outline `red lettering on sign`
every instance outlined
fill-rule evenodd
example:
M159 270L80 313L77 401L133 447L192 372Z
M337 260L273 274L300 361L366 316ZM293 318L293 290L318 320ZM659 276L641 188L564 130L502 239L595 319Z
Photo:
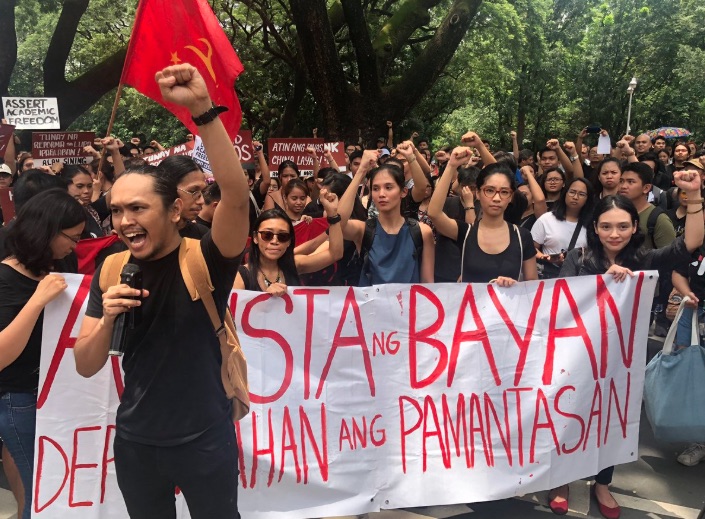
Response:
M112 434L116 429L115 425L108 425L106 428L106 432L101 467L101 491L100 504L105 503L106 483L108 472L108 463L114 463L114 458L108 458L109 447L112 445Z
M593 417L597 417L597 432L596 436L597 440L597 447L600 448L600 433L602 425L602 393L600 383L596 381L591 408L591 409L587 425L583 446L583 451L586 450L589 439Z
M93 426L91 427L86 427L78 428L74 431L73 440L73 451L70 472L69 499L68 503L69 507L79 507L92 506L94 502L88 501L74 502L74 494L77 470L82 469L91 469L99 467L97 463L86 464L84 463L81 464L77 463L78 453L78 435L83 432L98 431L102 428L98 426Z
M301 470L298 457L298 448L288 405L284 409L282 428L281 452L280 469L278 481L281 482L285 469L285 458L287 451L291 452L296 473L296 481L298 484L301 480Z
M321 403L321 421L320 425L321 431L321 444L320 449L316 440L308 417L303 406L299 406L300 425L301 433L301 442L303 458L304 474L304 484L308 484L308 466L307 457L306 438L308 438L314 453L323 482L328 481L328 456L327 435L328 437L325 404Z
M304 289L295 289L293 292L294 295L304 295L306 298L306 331L304 347L304 400L308 400L310 396L310 369L312 350L312 339L314 316L314 298L318 295L328 295L331 291L327 289L318 289L306 288Z
M483 416L482 415L482 407L479 396L474 393L470 395L470 429L469 433L471 442L471 449L470 458L471 462L470 466L471 468L475 466L475 434L480 433L482 445L482 450L485 456L487 466L491 466L490 460L493 455L491 451L492 450L492 446L488 444L485 433Z
M497 430L501 442L504 448L508 464L511 468L512 463L511 432L509 418L509 411L507 399L507 392L503 392L504 421L504 429L503 429L493 402L487 393L484 394L485 414L487 433L487 440L489 445L494 445L492 438L492 430L490 418L492 418ZM490 466L494 466L494 456L492 455L490 462Z
M252 427L252 464L250 480L250 488L254 488L256 484L258 462L259 456L268 456L270 461L268 474L267 487L271 486L273 480L275 464L274 445L274 438L272 418L272 409L268 408L267 419L268 433L266 441L266 448L259 448L259 438L257 432L257 423L258 421L253 412Z
M410 370L410 384L413 389L420 389L430 385L437 380L446 368L448 361L448 352L443 342L432 337L440 330L445 317L445 313L442 303L429 288L419 285L412 285L410 292L409 358ZM438 361L432 373L424 379L418 379L418 370L417 343L424 343L435 349L438 353ZM435 322L421 331L417 330L417 315L419 303L416 299L421 295L436 308L437 318ZM423 314L427 314L428 310L424 310Z
M37 410L42 408L47 399L54 381L60 364L66 350L74 347L77 338L71 338L71 333L78 319L81 308L90 291L92 276L84 276L78 288L76 295L71 303L67 317L61 332L48 369L46 378L37 399Z
M535 325L536 319L541 301L544 288L544 283L540 282L537 288L525 332L523 337L521 337L513 321L509 316L497 296L495 289L492 285L488 286L488 293L495 307L498 311L518 347L520 352L515 371L514 386L518 386L521 380L531 340Z
M462 433L463 443L466 460L466 465L469 469L471 465L469 454L468 445L468 438L466 416L466 403L464 394L460 393L457 398L456 404L455 421L453 421L448 404L447 395L443 394L441 403L443 414L443 421L445 429L445 433L446 451L450 454L451 450L449 441L452 437L456 457L460 457L460 434L462 428Z
M581 416L561 410L560 405L560 401L563 395L567 391L575 392L576 388L573 386L564 386L558 391L554 400L554 408L557 413L562 416L577 421L580 426L580 431L579 438L575 446L571 448L567 448L565 442L561 447L561 451L565 454L569 454L576 451L581 445L585 431L585 423Z
M624 401L623 411L620 409L619 400L616 387L613 379L610 379L607 421L605 429L604 440L603 444L607 443L612 408L614 399L614 406L616 410L622 433L622 437L626 439L627 435L628 413L629 405L631 373L627 371L626 386L626 395Z
M33 504L35 513L41 512L55 502L61 493L65 485L69 475L69 467L68 458L66 454L59 444L54 440L46 436L40 436L38 439L37 470L35 475L34 494ZM45 452L45 446L47 443L53 446L61 456L64 462L64 475L61 483L59 487L51 497L43 504L41 504L40 497L43 479L43 475Z
M416 400L405 396L399 396L400 418L400 429L401 449L402 467L403 473L406 473L406 443L407 437L417 430L418 430L422 422L422 411L421 407ZM405 403L409 404L417 411L417 419L414 425L409 428L407 427L406 420Z
M316 394L316 399L320 398L325 383L338 348L343 347L351 347L356 346L361 349L366 376L370 391L371 396L375 397L375 384L372 370L370 353L366 341L360 313L360 310L354 295L353 287L350 287L346 295L342 312L325 365L322 372ZM356 328L357 335L342 337L341 333L351 309Z
M441 430L435 405L431 396L427 395L424 400L423 423L422 437L423 439L422 447L423 465L423 472L426 472L427 468L428 448L427 444L429 439L435 437L437 441L441 454L442 461L445 468L450 468L450 461L448 453L444 445L441 435ZM432 420L432 428L429 427L429 416Z
M485 326L478 311L472 286L469 284L466 288L460 307L452 344L448 373L448 377L447 386L451 388L457 365L460 344L467 342L481 342L493 377L496 385L500 387L501 381ZM469 304L471 310L476 329L472 331L462 331L465 317L466 309Z
M644 272L640 272L637 276L635 291L630 322L629 339L625 348L621 317L614 299L608 289L602 276L596 276L597 288L597 303L600 319L601 343L601 354L600 377L605 379L607 368L607 363L609 346L606 307L608 307L613 317L615 323L620 345L623 365L630 369L633 357L634 339L642 286L644 279Z
M557 455L561 455L560 447L552 418L549 409L548 402L542 389L538 389L534 417L531 442L530 447L530 463L535 463L535 454L536 442L539 429L546 429L550 430L555 447L555 451ZM542 410L545 417L545 422L539 422Z
M576 303L570 290L567 280L563 279L559 279L555 281L551 307L546 355L542 380L544 385L551 385L552 381L556 343L556 339L574 337L581 337L589 358L594 380L598 380L598 375L597 362L593 345L583 321ZM569 309L576 324L574 327L557 328L558 312L561 292L563 293ZM570 345L572 349L576 345L572 343Z
M276 343L280 348L285 358L285 367L283 379L279 388L273 395L267 396L256 395L250 391L250 398L253 404L265 404L275 402L286 392L290 385L293 377L294 361L291 347L284 337L277 332L267 329L254 328L250 323L250 315L256 305L271 298L270 294L263 294L254 298L245 305L242 316L242 329L245 334L255 339L269 339ZM285 294L279 299L283 301L285 306L284 311L289 314L293 313L293 303L290 296ZM251 487L255 484L251 481Z
M508 393L515 393L517 418L517 438L519 458L519 466L524 467L523 437L522 415L521 404L521 392L528 392L532 391L532 388L509 388L505 391Z

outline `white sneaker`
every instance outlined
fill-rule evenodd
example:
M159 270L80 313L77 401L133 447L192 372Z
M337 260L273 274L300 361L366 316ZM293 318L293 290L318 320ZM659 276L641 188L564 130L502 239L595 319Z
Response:
M685 450L678 456L677 461L682 464L686 466L694 466L701 462L701 461L705 460L705 444L697 443L693 443Z

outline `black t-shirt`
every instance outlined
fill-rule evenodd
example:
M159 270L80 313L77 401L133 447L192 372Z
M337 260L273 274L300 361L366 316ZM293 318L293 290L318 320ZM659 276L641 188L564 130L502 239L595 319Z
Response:
M19 392L26 393L35 392L38 386L40 357L42 337L43 315L43 310L32 331L26 346L17 359L9 365L0 371L0 393L11 392ZM8 265L0 263L0 330L4 330L16 317L36 290L38 282L23 275Z
M212 222L207 221L203 219L199 216L198 215L195 219L195 223L203 227L210 229L212 226Z
M458 234L456 242L458 246L462 248L465 241L465 253L462 282L477 283L487 283L500 276L518 279L523 262L535 256L536 252L530 232L522 227L517 227L521 241L521 247L514 226L508 223L510 242L507 248L499 254L488 254L481 249L478 243L478 224L471 226L464 222L458 222ZM466 241L466 235L470 226ZM520 254L523 248L523 256Z
M188 442L197 437L220 420L227 419L231 411L231 405L225 394L221 378L221 360L220 345L205 307L201 301L192 301L182 277L179 265L178 248L163 258L151 261L130 260L141 267L143 274L143 285L151 294L143 300L141 325L128 333L122 364L125 374L125 388L117 414L117 434L127 440L150 445L172 446ZM239 256L233 259L224 258L215 245L209 232L200 242L214 288L213 297L219 312L223 316L240 260ZM100 269L94 274L86 316L102 318L102 293L99 285Z
M682 236L685 230L685 225L686 215L680 218L677 215L677 209L673 209L666 211L666 213L672 221L675 231L676 237Z
M437 238L435 248L434 278L436 283L447 282L457 282L461 272L460 266L461 258L461 250L455 241L437 232ZM447 198L444 204L443 211L446 215L458 222L463 222L465 218L465 212L461 198L456 196Z
M699 307L705 306L705 265L702 264L705 262L705 246L701 246L693 255L693 261L680 263L674 270L689 280L689 285L691 290L699 300Z
M210 229L207 227L198 223L188 221L184 227L178 231L182 238L190 238L200 240L207 234Z

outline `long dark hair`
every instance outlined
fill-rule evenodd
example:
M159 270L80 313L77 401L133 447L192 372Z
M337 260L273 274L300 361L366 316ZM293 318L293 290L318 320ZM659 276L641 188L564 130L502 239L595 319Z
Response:
M567 206L566 199L571 186L578 182L583 183L587 192L587 198L578 215L578 224L586 228L589 227L593 217L594 191L587 180L581 177L572 179L564 189L563 194L555 203L552 209L553 214L558 221L566 221Z
M510 165L505 162L496 162L483 167L477 177L476 184L479 191L490 176L498 174L505 176L508 180L510 184L510 188L513 192L512 199L504 210L503 219L511 224L519 224L522 216L528 205L526 197L517 190L516 179Z
M65 189L55 188L37 194L25 203L20 210L14 224L8 232L6 240L6 249L8 256L12 256L35 276L40 276L49 272L53 269L54 261L51 245L52 240L63 230L72 228L86 221L86 217L83 207Z
M248 273L250 286L259 286L257 276L261 264L259 246L255 242L255 238L259 239L258 231L262 223L268 220L275 219L279 219L287 222L291 239L288 246L283 255L277 262L278 266L282 271L287 284L296 286L301 284L296 267L294 258L295 238L295 231L291 220L286 213L279 209L275 208L261 212L254 224L248 259Z
M636 231L631 237L627 245L616 257L616 264L632 269L639 269L643 262L645 252L642 246L645 239L639 228L639 214L631 200L621 195L609 195L599 200L595 206L592 219L593 224L588 226L586 235L588 247L583 261L589 273L603 273L609 268L610 264L604 252L604 248L595 229L601 215L612 209L620 209L625 211L629 214L632 224L636 227Z

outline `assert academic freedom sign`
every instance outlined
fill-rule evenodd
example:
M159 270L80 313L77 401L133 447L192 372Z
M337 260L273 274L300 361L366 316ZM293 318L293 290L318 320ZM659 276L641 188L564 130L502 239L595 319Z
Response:
M636 460L649 314L657 274L646 271L620 285L602 276L522 283L507 289L486 284L390 285L367 288L293 288L279 300L263 293L233 292L230 303L248 361L252 407L249 415L236 424L240 449L240 510L244 519L296 518L344 515L387 509L500 499L545 489L595 474L604 467ZM76 374L72 351L87 301L90 278L72 275L66 292L46 309L38 404L33 517L120 518L127 516L115 478L112 447L115 412L124 381L116 359L90 380ZM183 498L177 494L180 517L189 517Z

